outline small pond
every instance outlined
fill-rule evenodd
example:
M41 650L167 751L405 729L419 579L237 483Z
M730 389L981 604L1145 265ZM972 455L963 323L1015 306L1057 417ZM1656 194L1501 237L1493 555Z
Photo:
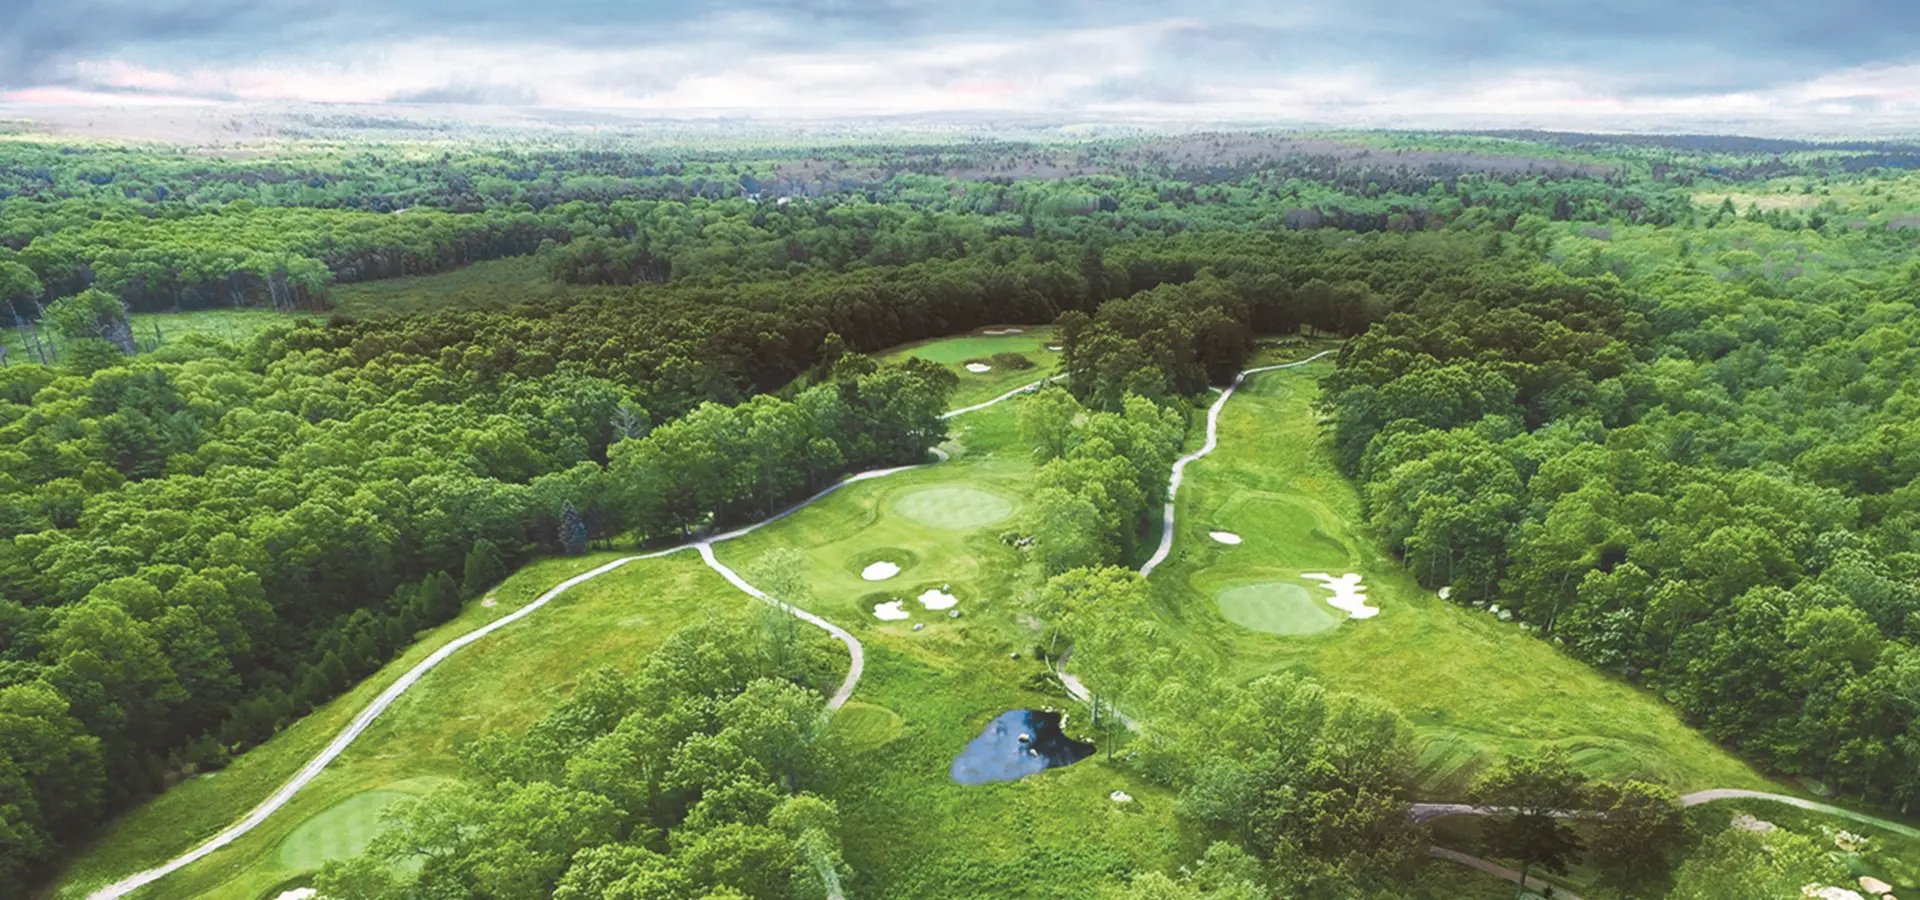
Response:
M954 760L950 770L951 777L961 785L1017 780L1051 768L1070 765L1094 754L1094 744L1070 740L1060 729L1061 713L1023 709L1008 712L993 719L978 737L972 740Z

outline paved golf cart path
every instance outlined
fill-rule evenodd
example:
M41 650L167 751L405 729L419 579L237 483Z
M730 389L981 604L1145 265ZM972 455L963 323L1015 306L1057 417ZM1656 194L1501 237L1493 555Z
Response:
M1240 373L1219 395L1208 411L1205 442L1199 449L1174 461L1163 516L1163 528L1158 548L1138 572L1146 578L1170 556L1175 533L1176 497L1187 465L1212 453L1218 445L1218 422L1225 405L1249 375L1307 365L1337 351L1327 350L1294 362L1248 369ZM1920 839L1920 829L1839 807L1787 795L1739 789L1711 789L1684 795L1679 802L1684 808L1727 799L1756 799L1777 802L1816 812L1821 812ZM1449 815L1485 815L1504 811L1496 808L1453 803L1413 803L1411 813L1418 824ZM1457 862L1518 884L1522 874L1497 864L1436 845L1429 848L1430 856ZM1077 677L1064 670L1071 648L1061 658L1057 674L1071 696L1083 702L1090 702L1090 693ZM1597 815L1594 811L1558 810L1553 815L1566 818L1585 818ZM1545 888L1546 883L1530 876L1523 888ZM1575 895L1556 887L1554 897L1580 900ZM1133 721L1115 711L1121 721L1131 728Z
M738 538L781 520L848 485L924 467L924 463L858 473L761 522L687 544L645 554L622 557L561 582L521 608L458 637L429 655L377 696L329 744L274 793L239 822L173 860L92 892L87 900L115 900L224 848L262 823L308 785L384 712L433 668L464 647L534 613L571 588L630 563L694 549L705 563L737 588L760 601L771 603L824 630L847 646L850 656L849 674L827 704L829 709L839 709L851 697L864 672L864 650L858 639L844 629L808 611L779 603L717 560L711 545ZM1243 370L1208 410L1206 439L1202 447L1174 462L1167 496L1160 547L1139 572L1146 577L1171 554L1176 497L1186 465L1213 452L1218 442L1218 419L1224 405L1249 374L1303 366L1335 352L1323 351L1300 361ZM1723 799L1745 798L1771 800L1872 825L1920 839L1920 830L1837 807L1785 795L1719 788L1688 795L1681 800L1686 807ZM1498 810L1461 804L1415 804L1415 820L1423 822L1446 815L1491 813ZM943 414L943 420L985 409L1065 377L1057 375L1014 389L993 399ZM1515 881L1519 875L1495 864L1435 846L1430 854L1455 861ZM1085 702L1091 695L1078 678L1062 670L1057 673L1070 694ZM946 452L934 447L931 451L941 463L949 458ZM1578 811L1562 811L1567 816L1583 815ZM1131 728L1132 722L1121 714L1120 719Z
M1191 463L1212 453L1217 447L1219 417L1226 403L1249 374L1293 368L1311 363L1336 352L1329 349L1295 362L1247 369L1236 375L1232 383L1222 391L1207 413L1206 438L1201 448L1173 462L1163 517L1163 529L1159 544L1155 552L1138 572L1143 577L1149 576L1170 554L1175 534L1176 494L1182 482L1185 468Z
M423 659L369 703L334 739L280 788L237 823L184 854L160 866L133 875L90 893L87 900L115 900L208 856L253 830L305 788L381 715L427 673L462 648L536 612L569 589L632 562L656 558L689 549L694 549L705 563L735 587L761 601L770 603L827 632L849 649L850 665L846 678L827 704L829 710L843 707L857 687L864 671L864 649L859 640L846 630L810 612L777 602L717 559L711 545L744 536L783 519L848 485L923 467L922 464L867 471L849 477L763 521L687 544L649 553L619 558L561 582L518 610L461 635ZM942 414L943 421L985 409L1064 377L1054 376L1016 388L990 400ZM932 447L932 454L942 463L950 457L945 451Z

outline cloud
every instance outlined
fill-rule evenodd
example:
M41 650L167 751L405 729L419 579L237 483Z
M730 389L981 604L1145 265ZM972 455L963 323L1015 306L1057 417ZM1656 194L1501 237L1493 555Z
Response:
M1258 5L1230 0L1058 0L1052 3L1000 0L666 0L633 4L592 0L24 0L0 0L0 95L18 101L56 90L130 97L540 106L676 114L727 110L792 115L893 114L958 110L1199 118L1311 119L1338 124L1436 124L1433 119L1507 127L1555 122L1708 121L1725 113L1843 128L1846 115L1886 125L1920 113L1911 86L1920 61L1920 5L1901 0L1590 0L1581 3L1514 0L1306 0Z

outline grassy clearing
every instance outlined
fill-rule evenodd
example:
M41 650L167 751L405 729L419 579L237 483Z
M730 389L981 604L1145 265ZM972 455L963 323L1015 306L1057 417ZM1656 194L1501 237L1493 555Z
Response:
M484 261L437 274L339 285L332 288L333 314L362 318L428 313L444 309L497 310L536 300L578 296L617 289L569 285L549 279L537 259L531 255Z
M211 309L187 312L134 314L131 318L133 332L143 347L157 339L160 343L174 342L188 335L204 335L238 344L244 342L257 332L271 326L286 325L315 316L303 313L281 313L265 309ZM0 332L0 344L6 348L9 364L38 363L38 358L29 354L22 334L16 329L8 328ZM52 340L58 353L66 340L42 333L42 344Z
M1452 799L1481 766L1500 755L1546 745L1562 746L1595 775L1653 777L1685 790L1718 787L1778 788L1687 726L1675 711L1628 685L1610 680L1507 622L1445 602L1421 588L1360 529L1360 503L1352 486L1335 471L1310 405L1325 364L1251 376L1221 416L1219 449L1190 468L1182 491L1173 559L1154 576L1158 596L1178 629L1215 651L1242 678L1290 668L1310 672L1334 688L1377 697L1396 707L1413 722L1421 754L1422 788L1431 796ZM1302 571L1360 572L1378 616L1321 633L1280 637L1247 629L1221 618L1216 597L1235 586L1260 582L1299 583ZM1221 546L1207 535L1213 529L1237 532L1244 540L1240 546Z
M319 778L284 808L234 844L144 890L142 900L209 897L248 900L311 869L304 866L322 851L298 849L302 829L337 827L342 818L364 824L369 810L353 805L370 792L419 793L433 781L460 777L459 747L488 732L524 730L570 692L580 674L607 665L630 670L668 634L705 616L742 616L753 604L688 552L632 564L578 586L535 615L452 656L397 702ZM226 770L198 777L132 811L76 860L57 885L56 897L79 898L93 888L174 857L242 817L320 749L361 708L414 663L448 640L523 605L562 579L613 559L616 553L542 561L520 570L492 593L499 603L490 609L473 602L457 620L436 630L361 686L242 757Z
M257 308L196 310L191 312L143 313L132 315L133 331L143 347L158 336L163 344L191 334L206 335L239 344L263 329L307 319L324 320L335 314L358 319L428 313L446 309L498 310L534 300L587 296L621 289L568 285L550 280L535 258L527 255L482 262L438 274L337 285L332 288L333 310L319 313L283 313ZM38 361L28 353L22 336L15 328L0 329L0 346L5 346L10 364Z
M1055 338L1051 326L998 326L981 330L1022 329L1018 334L986 335L980 332L905 345L875 354L880 361L895 362L910 357L917 357L942 364L955 373L960 382L951 399L952 407L962 407L985 401L1018 387L1055 374L1059 365L1059 353L1045 349ZM1018 353L1034 363L1030 369L1013 369L997 366L985 373L973 373L964 366L970 361L990 362L992 356L999 353Z

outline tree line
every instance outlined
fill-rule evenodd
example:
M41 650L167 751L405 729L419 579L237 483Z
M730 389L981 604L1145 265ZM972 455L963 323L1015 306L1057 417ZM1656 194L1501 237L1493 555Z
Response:
M1707 734L1780 771L1811 778L1869 802L1907 811L1920 796L1920 568L1910 416L1916 374L1916 277L1873 286L1825 279L1779 291L1714 278L1681 264L1622 283L1611 276L1574 278L1545 267L1501 276L1484 269L1468 284L1445 276L1348 346L1324 386L1339 462L1361 482L1370 523L1427 587L1450 586L1455 602L1498 607L1591 664L1647 685L1677 705Z

